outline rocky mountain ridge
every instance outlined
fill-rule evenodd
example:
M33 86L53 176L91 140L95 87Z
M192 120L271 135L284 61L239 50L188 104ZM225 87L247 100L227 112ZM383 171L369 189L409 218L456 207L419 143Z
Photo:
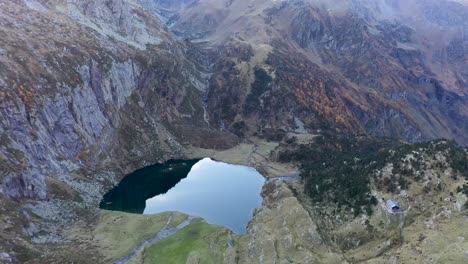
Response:
M466 48L466 5L450 1L339 1L332 3L325 1L222 1L206 0L194 2L181 8L173 8L166 18L174 34L191 39L205 49L215 46L219 54L210 55L215 66L208 101L213 94L212 120L223 123L234 130L245 125L251 134L267 129L290 130L298 118L310 130L320 128L320 123L335 126L353 133L364 133L401 138L412 142L442 137L455 139L466 145ZM257 93L248 88L256 83L255 71L264 69L273 80ZM279 117L267 117L271 109L279 106ZM244 115L245 108L263 116L254 118ZM221 114L215 113L219 105L234 105L233 109L221 109ZM257 104L257 109L249 109L249 97ZM292 107L291 102L302 107Z

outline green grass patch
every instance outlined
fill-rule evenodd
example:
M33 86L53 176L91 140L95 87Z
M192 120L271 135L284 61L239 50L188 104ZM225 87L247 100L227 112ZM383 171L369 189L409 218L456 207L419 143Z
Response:
M223 262L223 254L226 248L228 233L227 229L219 226L211 225L200 219L195 219L190 225L180 230L175 234L156 243L145 249L144 256L144 263L160 263L173 264L182 263L180 264L191 263L217 264Z
M139 243L156 235L165 225L171 213L169 212L153 215L141 215L107 211L102 211L99 221L93 232L96 241L103 247L105 255L109 257L108 261L113 261L127 254Z

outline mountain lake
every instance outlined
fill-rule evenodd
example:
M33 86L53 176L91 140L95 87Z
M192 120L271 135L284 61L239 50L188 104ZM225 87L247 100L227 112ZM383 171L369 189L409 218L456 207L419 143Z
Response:
M227 227L238 234L245 234L248 221L252 218L254 209L262 204L261 190L266 179L254 168L215 161L209 158L199 160L171 160L161 164L152 165L138 170L124 177L117 186L105 194L100 204L100 208L110 210L141 214L155 214L167 211L176 211L203 218L209 223Z

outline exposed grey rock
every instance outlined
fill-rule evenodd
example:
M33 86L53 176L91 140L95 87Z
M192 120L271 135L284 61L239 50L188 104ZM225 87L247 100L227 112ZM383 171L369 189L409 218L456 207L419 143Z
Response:
M38 1L34 0L23 0L27 7L28 7L36 11L42 12L46 12L48 9L48 8Z
M46 174L57 173L68 173L84 167L83 160L87 158L98 166L103 166L102 160L110 161L111 149L120 147L114 141L122 124L122 117L126 115L135 118L136 122L143 120L150 122L146 116L146 108L154 109L153 103L148 104L141 100L139 104L143 111L138 113L126 112L122 115L120 111L127 107L131 96L135 93L142 78L142 71L136 62L131 60L117 62L111 59L108 71L104 71L94 60L77 68L82 80L82 84L76 87L71 87L65 83L57 83L57 93L34 98L42 106L30 109L20 97L11 98L13 103L8 107L0 108L0 126L3 131L7 131L4 149L0 149L0 154L4 155L8 161L14 164L29 163L32 167L21 168L21 172L8 172L4 177L0 178L0 191L11 197L26 197L43 200L47 198L45 180ZM136 130L156 132L162 129L168 133L158 122L153 121L148 127L140 128L138 123L134 123ZM170 136L167 143L175 153L183 153L183 148ZM146 151L139 150L137 156L147 155ZM94 153L89 153L90 147L94 147ZM139 145L134 145L130 148L138 149ZM149 157L155 161L161 157ZM149 150L153 145L146 145ZM155 109L160 112L166 109ZM92 158L100 156L98 160Z
M12 197L26 197L36 199L45 200L47 197L47 188L45 182L45 177L38 170L34 169L33 170L17 175L9 175L4 178L2 183L0 186L0 191L6 195Z
M94 1L85 1L81 0L77 1L69 1L79 6L83 11L84 15L101 21L108 26L111 26L124 35L130 35L132 32L132 24L129 3L123 0L107 1L102 0Z
M0 255L0 260L7 262L12 262L12 257L10 256L11 255L5 252L1 252Z
M148 24L144 17L140 17L141 13L133 11L131 4L127 1L123 0L112 1L98 0L100 1L67 0L66 6L60 5L56 8L65 13L81 24L94 30L102 36L114 38L138 49L145 50L147 44L160 44L162 40L161 31L162 27L160 23L152 24Z
M334 254L331 249L324 242L324 240L317 230L317 226L306 210L283 181L270 181L265 184L262 191L263 201L262 207L255 210L253 218L248 225L248 231L249 239L246 250L247 254L243 260L246 263L280 263L285 259L300 263L311 263L320 262L318 255L322 258L321 261L329 263L348 263L339 256Z

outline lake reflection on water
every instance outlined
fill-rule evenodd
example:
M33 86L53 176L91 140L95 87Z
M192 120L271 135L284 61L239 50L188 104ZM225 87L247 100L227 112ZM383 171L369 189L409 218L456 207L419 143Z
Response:
M167 211L177 211L186 213L191 215L200 216L210 223L226 226L238 233L245 233L247 224L252 216L253 210L261 205L262 200L260 193L265 180L254 168L223 163L206 158L195 164L192 168L187 178L182 179L179 183L165 194L159 195L146 201L145 214L162 212Z
M152 198L146 197L146 203L143 214L153 214L168 211L177 211L204 218L209 223L225 226L237 233L242 234L246 232L246 225L253 215L253 210L261 205L262 199L260 193L265 180L262 175L253 168L244 166L234 165L223 163L206 158L194 164L188 161L186 166L192 166L186 177L176 172L177 179L174 178L174 170L170 168L163 171L154 172L158 174L157 181L153 181L145 186L139 185L146 189L146 193L155 193L147 190L158 189L157 193ZM120 204L125 204L120 196L114 194L112 198L105 196L101 204L101 208L113 210L130 211L125 208L110 208L115 199ZM127 182L134 185L145 178L134 174L132 174L135 180ZM180 168L181 160L176 163L178 171L185 171ZM132 199L128 192L120 192L125 193L126 199ZM167 190L161 189L161 185L170 186ZM130 190L133 186L127 186ZM164 184L168 181L170 185ZM132 195L140 195L136 193Z

